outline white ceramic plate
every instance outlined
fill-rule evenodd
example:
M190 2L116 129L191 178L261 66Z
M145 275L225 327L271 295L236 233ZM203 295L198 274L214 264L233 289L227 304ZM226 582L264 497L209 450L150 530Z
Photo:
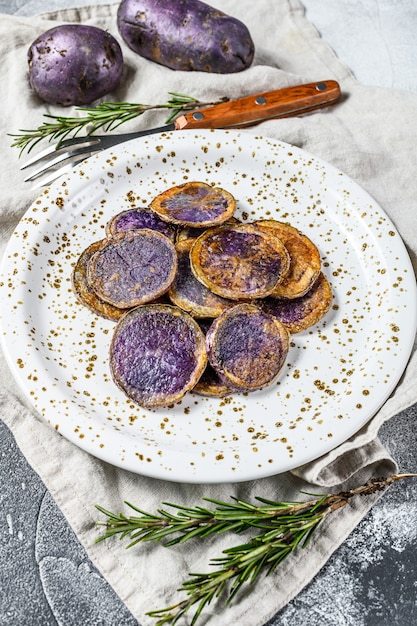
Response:
M95 156L44 192L27 212L10 240L2 265L2 342L10 367L27 398L50 425L76 445L107 462L143 475L184 482L216 482L248 480L286 471L321 456L353 435L371 418L396 386L409 357L416 330L416 291L414 274L402 241L388 217L358 185L330 165L294 147L257 136L225 131L184 131L152 136L125 144ZM271 218L287 221L307 234L318 245L334 295L333 308L317 326L294 336L286 364L277 382L262 391L220 399L205 398L191 393L172 409L145 410L132 404L112 382L108 365L108 348L115 323L99 318L76 302L71 290L71 271L80 253L93 241L103 238L106 221L113 215L132 206L147 206L155 195L171 186L196 179L226 188L238 199L238 216L244 219Z

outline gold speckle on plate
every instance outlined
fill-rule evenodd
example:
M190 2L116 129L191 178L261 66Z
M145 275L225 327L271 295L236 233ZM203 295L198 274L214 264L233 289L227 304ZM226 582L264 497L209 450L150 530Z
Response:
M97 154L43 192L24 216L8 244L0 273L0 295L7 304L0 312L2 342L15 378L46 422L75 444L106 461L129 470L162 479L190 482L215 482L248 480L291 469L324 454L347 439L365 424L397 384L411 349L415 331L409 321L416 319L416 291L413 271L403 244L390 220L365 192L341 172L297 148L256 135L218 130L151 136L117 146L110 152ZM334 299L331 309L318 326L292 336L288 363L274 386L252 393L237 393L225 398L203 398L188 394L178 405L149 412L133 404L113 385L108 366L108 351L115 322L97 317L78 304L71 291L70 276L79 254L93 241L103 237L106 221L116 213L134 206L147 206L155 194L188 180L200 180L230 190L238 200L237 217L243 221L265 218L287 221L304 232L319 246L323 270L331 283Z

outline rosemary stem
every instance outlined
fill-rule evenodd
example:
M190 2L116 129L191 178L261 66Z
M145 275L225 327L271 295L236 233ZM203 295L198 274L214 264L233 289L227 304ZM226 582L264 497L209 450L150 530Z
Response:
M164 545L169 546L179 542L198 537L202 539L213 532L257 530L247 543L225 549L220 557L211 560L210 564L217 567L208 573L191 573L177 590L186 594L184 599L165 608L150 611L146 614L157 619L156 626L167 624L175 625L182 616L195 606L194 614L191 620L191 626L195 625L204 607L221 594L229 582L230 587L226 605L230 604L244 583L253 583L264 569L267 576L300 546L304 548L317 528L328 515L346 505L352 497L369 495L382 490L400 479L416 477L416 473L406 473L373 480L356 488L338 493L318 496L306 502L276 502L258 498L262 505L258 506L244 501L234 499L231 503L208 499L214 508L192 507L164 503L178 511L173 513L160 509L153 515L126 503L141 515L129 518L122 514L113 514L98 506L96 507L108 517L105 533L97 542L120 532L122 538L130 535L132 540L128 547L142 541L159 541L173 535Z
M14 139L10 146L20 148L20 155L26 149L30 150L43 139L51 140L62 140L70 135L76 136L83 130L87 130L87 135L91 135L101 128L108 133L123 124L149 111L169 110L170 114L166 122L170 122L176 115L182 112L218 104L228 99L223 97L212 101L201 101L191 96L170 92L170 98L166 103L152 104L146 104L123 102L103 102L94 107L77 107L76 110L85 114L78 117L44 114L45 121L35 129L22 129L17 133L9 135Z

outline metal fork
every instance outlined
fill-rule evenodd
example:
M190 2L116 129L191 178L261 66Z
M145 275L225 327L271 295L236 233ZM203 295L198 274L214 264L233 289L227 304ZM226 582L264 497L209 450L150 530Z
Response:
M34 181L44 174L50 171L49 175L33 185L33 189L48 185L80 163L87 158L98 152L130 140L147 135L174 129L174 125L167 126L130 133L123 134L103 135L91 135L84 137L75 137L50 146L28 160L21 168L22 170L42 162L52 155L56 156L44 163L24 179L24 182ZM60 164L67 162L63 167L56 169Z
M300 115L335 103L341 95L339 84L333 80L327 80L284 88L273 91L248 96L235 100L228 101L180 115L172 123L159 127L126 134L92 135L65 140L49 147L25 163L21 169L34 165L55 154L54 158L41 166L25 178L25 182L32 181L52 169L50 174L35 185L37 187L48 185L76 165L93 154L126 141L151 134L190 129L237 128L255 124L265 120ZM64 162L69 162L63 167L55 169Z

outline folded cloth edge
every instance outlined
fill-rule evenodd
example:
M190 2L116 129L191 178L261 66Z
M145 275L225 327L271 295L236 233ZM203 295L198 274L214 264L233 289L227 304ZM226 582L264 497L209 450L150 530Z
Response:
M356 516L349 517L349 528L345 526L344 531L340 533L334 542L323 538L323 542L328 541L329 552L323 562L317 559L317 572L328 557L349 534L377 498L372 496L365 505L361 502L358 507ZM363 447L370 453L376 455L376 459L373 459L371 465L363 468L364 473L368 475L367 467L371 478L374 471L380 473L379 468L383 467L395 469L395 465L381 449L381 443L372 440L371 444L365 443ZM99 567L116 589L122 589L123 575L115 571L119 568L114 566L115 553L105 550L99 556L100 562ZM318 51L312 46L314 53L321 55L322 62L324 61L339 80L355 80L347 68L343 68L336 62L330 49L322 48ZM302 468L297 468L294 473L306 480L312 480L328 486L333 486L331 481L330 470L316 473L308 471L310 463ZM293 19L297 19L299 28L303 28L310 37L313 26L305 22L303 14L303 8L297 0L288 0L293 12ZM55 484L56 500L74 528L74 521L73 512L69 509L72 502L68 502L67 494L62 494ZM77 530L78 535L95 561L97 560L96 548L91 543L90 530L82 527ZM42 456L41 452L30 451L27 455L36 470L42 476L43 470ZM288 594L281 606L290 600L306 583L300 580L299 587L294 586L295 591ZM66 10L62 11L42 14L50 17L58 14L67 15ZM22 441L23 431L16 430L17 442ZM128 594L125 601L134 608L134 601ZM352 470L347 479L355 479L359 476ZM336 459L332 463L343 462L347 459L344 453L342 458ZM51 432L51 442L58 434ZM86 511L87 515L92 518L92 512ZM275 605L271 617L278 609ZM355 444L347 443L351 446L356 449ZM16 410L18 413L20 409L17 403ZM84 15L83 9L78 15ZM122 568L122 557L119 561ZM269 591L264 591L266 596ZM74 12L75 20L77 14Z

